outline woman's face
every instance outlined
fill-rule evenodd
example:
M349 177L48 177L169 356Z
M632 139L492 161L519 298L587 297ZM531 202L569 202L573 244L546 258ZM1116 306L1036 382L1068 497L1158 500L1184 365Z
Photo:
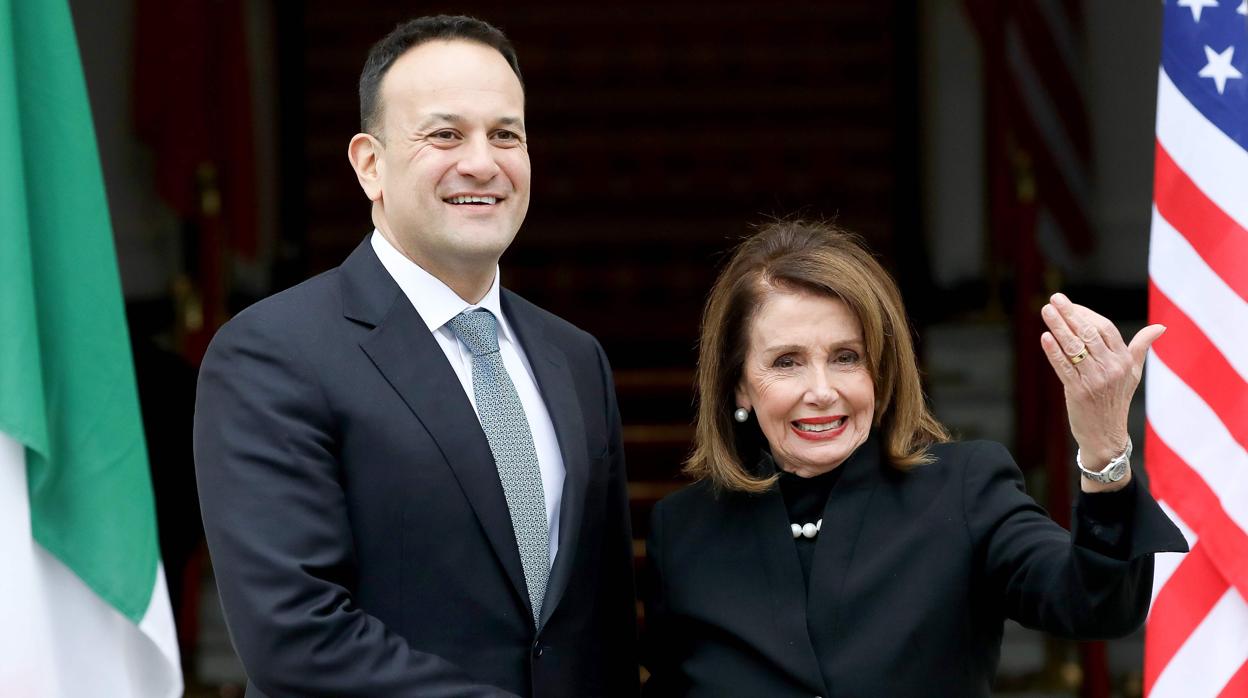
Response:
M769 294L757 312L748 331L748 346L741 381L736 391L737 405L753 410L779 467L805 477L826 473L843 463L867 438L873 422L874 404L874 384L868 369L862 327L856 316L840 299L802 291L776 291Z

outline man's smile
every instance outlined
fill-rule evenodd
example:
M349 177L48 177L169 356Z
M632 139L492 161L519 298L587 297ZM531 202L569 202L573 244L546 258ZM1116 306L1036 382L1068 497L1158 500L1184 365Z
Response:
M493 195L481 195L463 194L444 198L444 202L455 205L465 205L492 206L504 200L504 197Z

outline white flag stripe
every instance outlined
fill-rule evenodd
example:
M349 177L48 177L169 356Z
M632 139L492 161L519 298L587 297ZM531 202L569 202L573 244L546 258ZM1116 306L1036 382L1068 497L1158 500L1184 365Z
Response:
M1019 91L1037 128L1049 149L1054 162L1065 180L1075 202L1085 215L1089 208L1088 194L1092 189L1087 174L1079 161L1075 150L1066 133L1066 129L1055 106L1049 98L1047 89L1024 52L1024 42L1016 23L1012 21L1006 27L1006 43L1007 59L1013 72L1019 83Z
M1154 563L1154 580L1150 605L1150 614L1159 592L1186 557L1187 553L1176 553L1164 552L1155 554ZM1158 503L1166 514L1178 527L1187 541L1189 550L1194 548L1197 540L1197 536L1165 501L1158 499Z
M137 626L88 588L69 568L34 542L31 533L24 446L0 432L0 550L5 564L0 579L0 595L17 603L0 604L0 672L0 696L67 698L74 696L133 696L174 698L183 694L176 642L163 570L158 569L151 603L144 619L147 628ZM164 623L154 620L162 616L167 619Z
M1248 659L1248 605L1232 586L1218 601L1161 672L1152 688L1151 696L1183 696L1189 698L1216 698L1222 689Z
M1159 438L1198 475L1213 492L1232 521L1248 533L1248 476L1248 454L1232 436L1218 416L1155 354L1150 354L1147 364L1145 398L1149 423Z
M1151 279L1199 328L1244 380L1248 382L1248 303L1224 282L1196 252L1189 242L1163 217L1154 205L1149 265ZM1248 190L1248 177L1244 181Z
M31 534L25 454L23 445L0 432L0 549L5 555L3 572L0 576L0 598L21 602L0 604L0 648L0 696L61 696L62 692L52 660L57 654L52 635L46 625L35 620L46 614L46 596L41 590L37 572L36 545Z
M1160 69L1156 131L1158 140L1174 161L1211 200L1241 226L1248 229L1248 153L1212 123L1183 96L1164 71Z

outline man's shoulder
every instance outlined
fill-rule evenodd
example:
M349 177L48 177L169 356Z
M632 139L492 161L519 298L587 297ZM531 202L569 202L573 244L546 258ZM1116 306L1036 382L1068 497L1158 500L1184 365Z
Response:
M541 326L548 338L557 343L564 344L571 343L598 346L596 338L588 332L555 314L535 304L509 289L503 288L501 292L505 311L510 314Z
M339 268L333 268L264 298L248 306L223 326L223 330L231 324L262 323L278 322L284 324L303 322L314 322L328 313L342 311L338 282Z
M281 344L292 343L316 346L319 337L336 325L331 321L342 316L343 307L339 285L339 268L334 268L262 299L243 309L218 329L209 345L209 351L224 346L254 346L260 344Z

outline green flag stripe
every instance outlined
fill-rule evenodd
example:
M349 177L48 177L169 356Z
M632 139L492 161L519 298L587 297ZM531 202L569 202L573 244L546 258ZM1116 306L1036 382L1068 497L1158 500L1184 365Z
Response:
M1 97L0 113L16 115L17 144L20 157L0 159L0 197L24 199L26 216L4 235L24 239L29 255L28 286L33 287L33 304L5 310L5 332L35 336L36 343L0 344L0 366L6 371L31 371L40 379L12 379L28 392L0 402L0 426L41 420L47 442L26 441L32 530L37 541L74 571L94 591L132 620L140 621L149 604L159 559L152 494L110 223L88 100L70 13L64 0L0 0L0 21L11 40L0 47L14 77ZM12 277L0 278L0 304L31 302L30 294L8 294Z
M16 58L13 51L0 48L0 285L0 375L0 429L22 443L41 451L46 451L47 442L38 340L29 241L26 196L22 166L23 153L19 113ZM0 47L14 47L13 28L6 0L0 0Z

